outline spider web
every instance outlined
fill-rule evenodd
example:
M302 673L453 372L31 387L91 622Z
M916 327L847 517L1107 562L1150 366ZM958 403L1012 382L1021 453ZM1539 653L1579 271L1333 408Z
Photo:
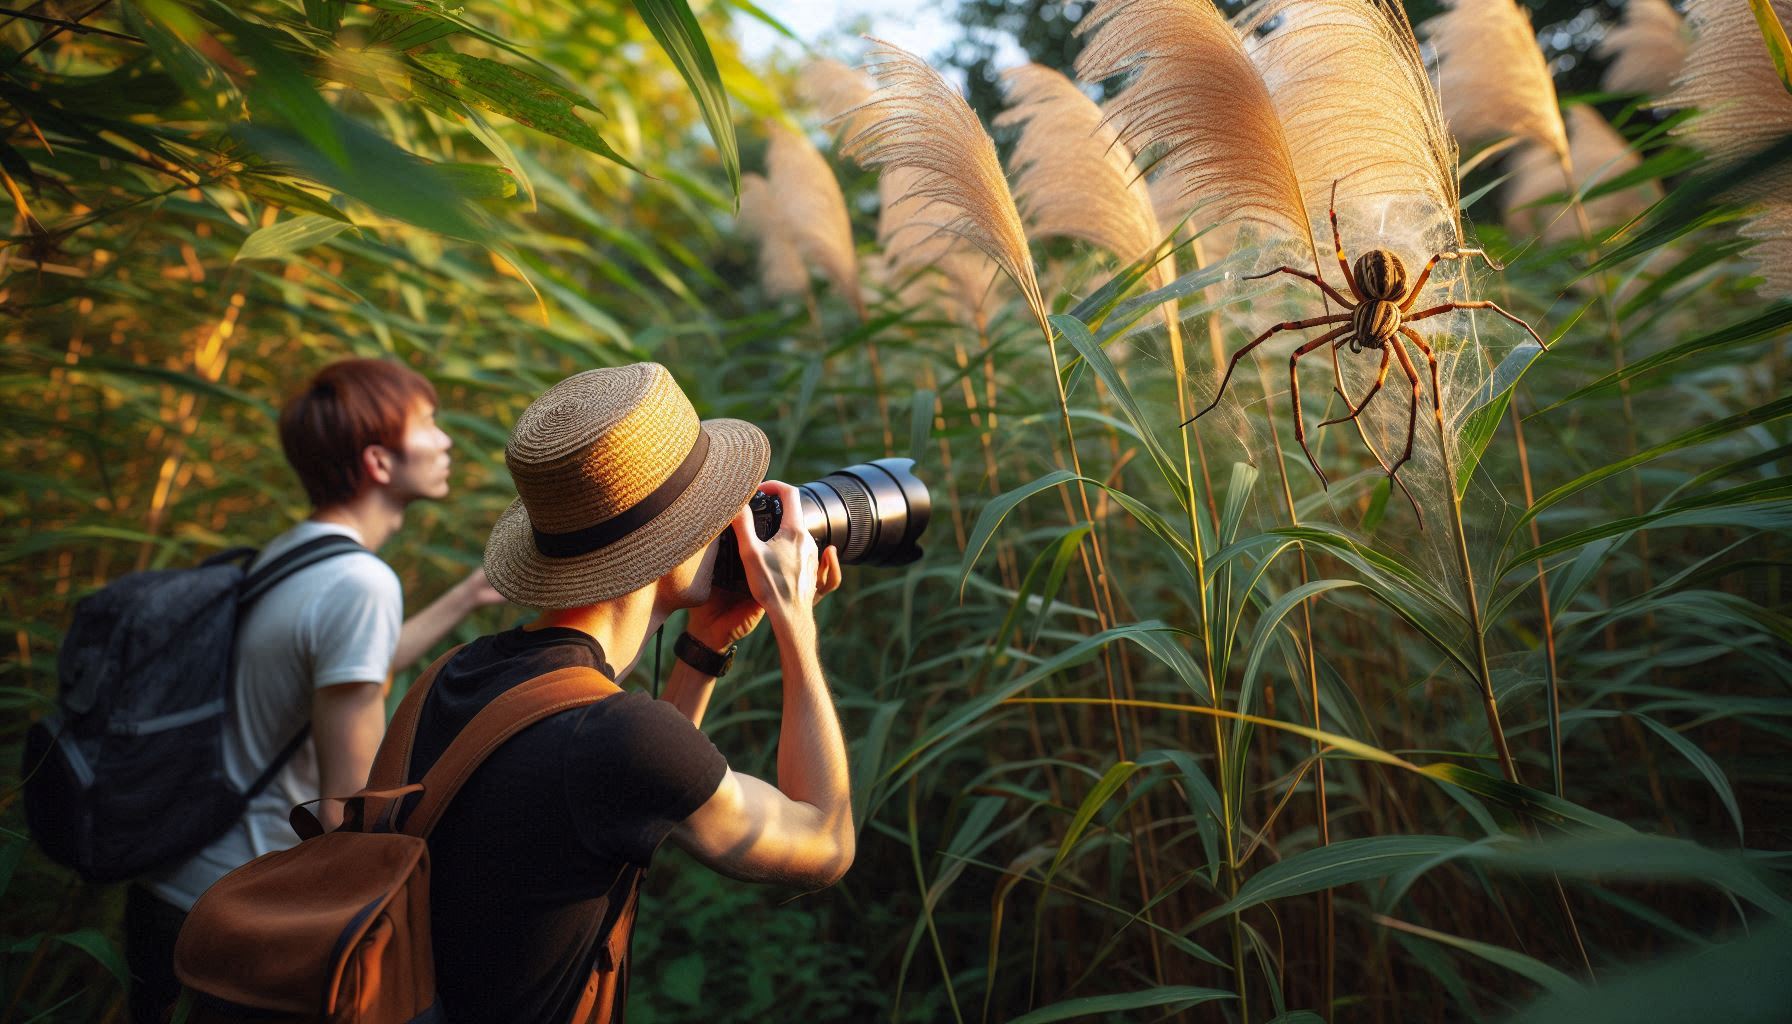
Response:
M1259 529L1289 521L1276 460L1278 441L1289 489L1302 522L1325 521L1356 531L1386 553L1398 555L1445 593L1459 599L1461 583L1455 552L1448 480L1463 464L1462 432L1503 356L1527 337L1522 328L1486 311L1453 311L1412 324L1436 354L1444 418L1443 451L1432 407L1430 370L1423 352L1403 338L1422 386L1410 460L1403 464L1378 522L1364 515L1391 464L1405 450L1413 384L1392 355L1386 380L1356 423L1319 424L1349 411L1336 386L1357 403L1370 391L1379 368L1380 352L1328 346L1301 358L1298 370L1308 446L1331 482L1323 488L1295 439L1287 358L1295 348L1340 324L1275 334L1240 363L1217 406L1197 422L1214 487L1224 489L1233 461L1255 466L1259 473L1249 512ZM1208 317L1218 318L1226 358L1274 323L1347 312L1310 283L1284 273L1253 281L1244 278L1284 264L1311 271L1315 263L1305 244L1245 231L1227 259L1228 275L1201 300L1183 300L1180 311L1189 368L1187 384L1195 410L1212 401L1226 367L1214 366L1208 341ZM1337 208L1347 258L1352 261L1370 248L1388 248L1405 263L1410 286L1432 254L1455 247L1447 219L1411 201L1385 198L1356 203L1340 195ZM1465 527L1473 563L1483 565L1518 507L1480 473L1464 499ZM1478 259L1439 261L1413 310L1485 296L1478 288L1492 272ZM1127 369L1128 380L1138 380L1146 358L1173 381L1162 321L1150 317L1114 346L1131 349L1141 362ZM1332 251L1330 224L1314 226L1320 253L1318 271L1341 295L1351 295ZM1174 423L1174 407L1158 415Z

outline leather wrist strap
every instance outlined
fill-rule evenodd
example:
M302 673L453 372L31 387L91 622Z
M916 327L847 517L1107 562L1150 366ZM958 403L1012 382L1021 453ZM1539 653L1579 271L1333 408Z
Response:
M674 652L679 660L707 676L719 678L725 675L731 666L735 652L735 645L730 645L726 650L718 652L710 648L687 631L680 634L675 643Z

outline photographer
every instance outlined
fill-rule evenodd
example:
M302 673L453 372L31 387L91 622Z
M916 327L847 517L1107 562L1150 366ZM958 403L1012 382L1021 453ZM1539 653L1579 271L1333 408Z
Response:
M655 363L577 373L542 395L519 417L505 455L520 496L493 528L484 559L489 581L504 597L542 613L527 625L474 641L439 664L422 705L406 779L417 782L479 710L525 681L562 668L589 668L619 682L634 668L647 640L676 609L690 609L689 629L676 645L678 660L661 700L626 691L532 724L499 747L474 771L430 834L432 936L439 1006L448 1021L620 1020L626 987L626 953L636 891L656 849L667 838L717 872L741 879L821 888L839 879L853 861L855 841L845 747L818 658L813 604L839 585L842 570L834 547L821 553L793 514L768 541L759 540L747 510L768 465L768 441L755 426L734 420L701 420L667 370ZM784 704L776 785L735 772L699 728L717 676L726 674L734 645L764 618L776 639L782 663ZM721 536L734 530L751 597L711 588ZM621 978L623 991L595 995L599 971ZM769 481L762 488L796 508L796 488Z

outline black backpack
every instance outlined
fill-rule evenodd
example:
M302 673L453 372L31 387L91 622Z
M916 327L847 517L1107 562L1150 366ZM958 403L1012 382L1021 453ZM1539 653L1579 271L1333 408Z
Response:
M253 549L232 549L189 569L135 572L80 600L58 656L58 709L29 728L23 762L25 810L31 834L51 858L95 882L121 881L192 855L230 827L305 741L309 723L294 736L245 792L231 784L225 768L224 735L235 700L234 641L239 621L256 600L293 573L330 557L367 549L346 535L331 535L304 542L250 575Z

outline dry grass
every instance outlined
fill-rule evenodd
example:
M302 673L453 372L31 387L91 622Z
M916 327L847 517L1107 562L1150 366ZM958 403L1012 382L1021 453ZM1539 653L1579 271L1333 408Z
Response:
M861 119L862 127L845 144L842 151L866 167L886 171L901 169L907 172L889 204L920 203L893 231L884 244L924 245L931 237L958 236L984 253L1016 284L1043 330L1047 313L1036 279L1025 231L994 147L974 111L935 70L911 53L875 39L866 66L880 85L868 100L840 117Z
M1682 18L1666 0L1627 0L1621 23L1611 29L1597 47L1596 55L1610 59L1602 79L1602 87L1610 91L1660 95L1668 91L1686 58L1688 49L1687 32Z
M1016 199L1033 238L1066 237L1088 241L1127 262L1142 257L1162 240L1163 234L1153 210L1149 189L1113 127L1104 122L1100 108L1061 73L1037 64L1028 64L1003 72L1010 107L994 119L995 126L1018 125L1021 129L1010 158ZM1164 260L1154 268L1153 278L1159 286L1174 279L1174 264Z
M1233 28L1207 0L1102 0L1086 15L1078 30L1090 36L1075 65L1079 78L1092 84L1125 74L1126 86L1109 102L1109 116L1120 137L1133 151L1157 154L1152 166L1176 184L1184 201L1203 204L1206 219L1217 222L1244 218L1311 244L1310 224L1295 161L1270 92L1244 50Z
M1437 52L1438 91L1451 131L1464 143L1488 142L1510 137L1530 140L1567 161L1569 148L1554 86L1528 15L1512 0L1447 0L1448 10L1425 23L1425 33Z
M1409 233L1422 236L1448 235L1448 242L1460 241L1456 146L1446 127L1410 27L1401 8L1372 0L1263 0L1243 12L1236 22L1252 61L1259 70L1277 110L1302 187L1309 223L1324 223L1333 181L1339 181L1338 195L1357 203L1372 201L1383 210L1402 206L1398 216ZM1441 227L1443 231L1429 231L1420 222Z

